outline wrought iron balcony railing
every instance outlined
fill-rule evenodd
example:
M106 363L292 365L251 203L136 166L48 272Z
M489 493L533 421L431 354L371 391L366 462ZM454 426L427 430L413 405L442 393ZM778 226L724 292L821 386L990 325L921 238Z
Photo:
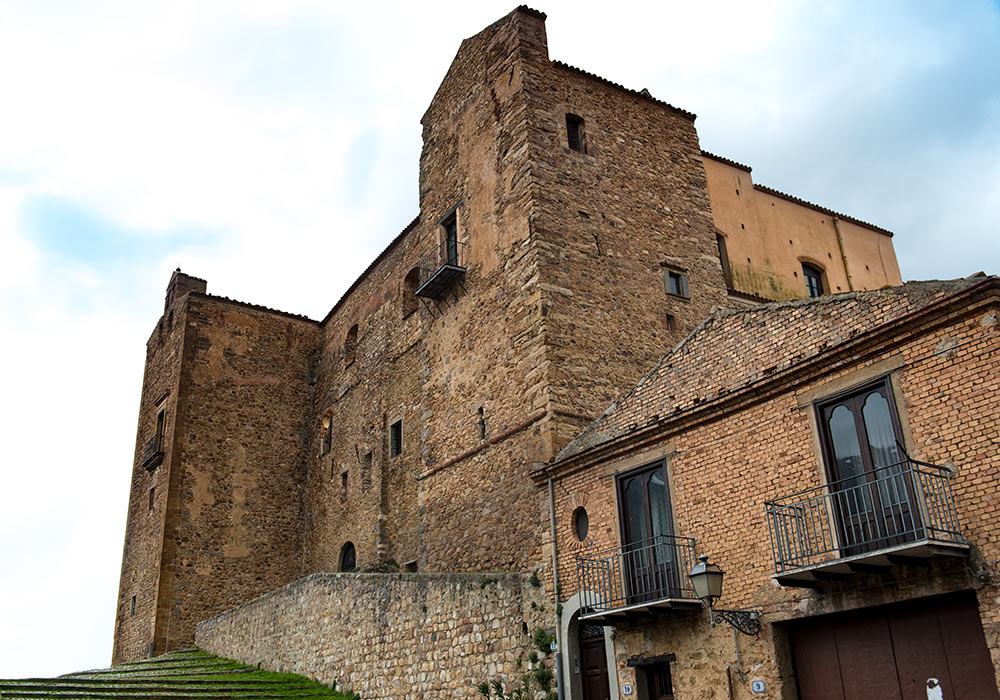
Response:
M452 284L465 275L466 270L465 251L465 243L449 237L420 259L417 266L419 273L416 295L432 299L439 299L448 289Z
M848 560L863 560L888 551L899 552L922 545L968 546L961 532L947 472L941 467L909 459L861 475L805 490L765 503L776 574Z
M144 447L144 453L142 465L145 470L152 470L162 462L164 454L162 450L162 435L158 434L148 440Z
M687 574L695 564L695 544L692 538L665 536L657 536L639 542L590 554L577 556L578 589L582 599L583 612L580 618L636 606L650 606L676 599L684 599L700 604L695 597Z

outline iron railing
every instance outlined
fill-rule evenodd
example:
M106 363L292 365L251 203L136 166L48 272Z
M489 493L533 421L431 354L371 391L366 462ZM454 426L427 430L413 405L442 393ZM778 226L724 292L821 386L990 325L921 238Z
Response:
M688 575L695 562L695 544L692 538L665 536L658 536L612 549L577 556L578 589L581 595L583 608L588 612L605 612L634 605L672 598L695 599Z
M428 296L435 298L454 280L465 273L466 264L465 255L465 243L449 237L436 246L421 258L417 264L418 272L418 281L417 292L418 296Z
M939 466L908 459L861 475L805 490L766 502L765 506L776 573L922 541L967 544L961 533L947 471Z

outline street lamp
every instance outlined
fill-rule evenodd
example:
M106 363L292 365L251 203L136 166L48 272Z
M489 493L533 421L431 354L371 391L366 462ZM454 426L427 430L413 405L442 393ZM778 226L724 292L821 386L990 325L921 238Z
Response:
M695 596L704 602L708 609L710 622L713 627L717 619L721 619L744 634L756 636L760 630L760 613L756 610L713 610L713 602L721 597L724 572L719 566L708 562L708 555L701 555L697 564L689 571L689 576Z

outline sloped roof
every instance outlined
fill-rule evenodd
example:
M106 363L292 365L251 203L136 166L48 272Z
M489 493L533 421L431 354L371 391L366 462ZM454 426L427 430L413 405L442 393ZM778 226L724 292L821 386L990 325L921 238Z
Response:
M345 700L349 697L315 681L299 675L272 673L224 659L194 648L168 653L151 659L117 665L107 669L88 671L44 679L0 680L0 698L91 698L95 699L156 698L170 698L174 700L205 700L211 698L331 698Z
M692 331L689 336L663 357L633 389L616 402L559 453L556 464L657 421L685 413L710 401L735 392L885 324L985 281L980 277L945 281L911 282L895 287L774 303L739 309L719 309Z

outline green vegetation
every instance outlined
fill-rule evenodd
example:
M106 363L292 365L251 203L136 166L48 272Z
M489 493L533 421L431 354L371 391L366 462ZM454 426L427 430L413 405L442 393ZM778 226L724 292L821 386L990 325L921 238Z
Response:
M263 671L258 668L215 656L195 648L167 653L152 659L118 665L107 669L82 672L49 679L0 680L0 698L85 698L94 700L140 698L170 698L174 700L190 700L252 698L280 700L288 698L328 698L336 700L358 700L355 694L329 687L303 676Z

